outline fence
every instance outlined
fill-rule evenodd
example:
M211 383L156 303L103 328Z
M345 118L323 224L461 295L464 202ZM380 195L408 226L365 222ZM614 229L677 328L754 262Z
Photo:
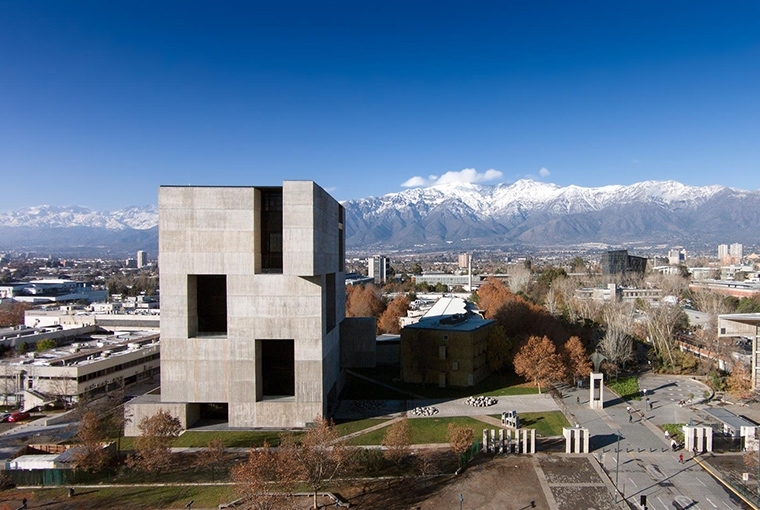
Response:
M54 469L15 470L6 470L2 471L15 485L22 486L62 486L76 484L87 484L100 482L106 479L112 478L115 472L106 471L95 474L71 469Z

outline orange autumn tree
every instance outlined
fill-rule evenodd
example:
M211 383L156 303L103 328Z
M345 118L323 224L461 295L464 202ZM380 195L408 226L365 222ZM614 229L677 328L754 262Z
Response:
M573 336L565 343L563 349L568 375L572 377L574 383L590 374L592 366L589 356L579 337Z
M485 318L493 318L498 310L507 302L512 294L506 286L499 279L489 279L486 284L479 287L477 293L479 308L484 311Z
M378 317L383 311L384 306L380 295L380 291L373 285L363 285L361 286L351 286L347 287L346 311L346 317Z
M407 295L400 295L390 302L388 306L379 319L378 326L380 331L391 334L399 334L401 330L399 319L406 316L410 305L410 301Z
M540 394L542 385L546 386L552 382L563 379L565 374L565 368L561 356L557 353L554 343L546 337L531 336L523 347L517 353L514 358L514 367L517 374L530 380L537 386Z

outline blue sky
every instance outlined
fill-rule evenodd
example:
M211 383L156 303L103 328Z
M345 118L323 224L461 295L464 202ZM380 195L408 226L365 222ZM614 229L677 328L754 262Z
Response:
M374 196L437 182L441 177L494 184L529 177L561 185L600 186L669 178L691 185L721 184L746 189L760 189L760 2L413 2L332 2L52 1L0 1L0 179L3 211L40 204L83 205L100 211L155 203L160 184L229 185L277 185L284 179L313 179L341 200Z

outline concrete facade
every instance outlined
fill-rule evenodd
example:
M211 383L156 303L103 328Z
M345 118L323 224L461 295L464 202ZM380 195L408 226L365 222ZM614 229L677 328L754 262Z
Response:
M471 312L467 313L425 317L418 322L404 327L401 332L400 355L402 381L410 383L432 383L441 386L473 386L490 374L487 362L487 351L488 337L496 323Z
M718 337L733 339L739 338L751 342L752 349L751 366L751 383L754 390L760 389L760 313L747 313L745 314L726 314L718 316Z
M340 325L345 316L343 207L312 181L284 181L282 187L161 187L159 191L159 250L161 301L161 402L165 404L227 404L229 427L303 427L318 415L328 415L333 401L337 399L343 380L340 364ZM176 411L192 418L196 413Z

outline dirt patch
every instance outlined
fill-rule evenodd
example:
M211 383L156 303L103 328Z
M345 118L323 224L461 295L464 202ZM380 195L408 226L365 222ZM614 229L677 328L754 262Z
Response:
M598 474L587 457L578 457L540 456L539 463L549 484L563 484L592 483L598 480Z
M603 510L615 508L613 497L607 488L602 486L575 486L559 486L551 487L552 492L560 510Z

